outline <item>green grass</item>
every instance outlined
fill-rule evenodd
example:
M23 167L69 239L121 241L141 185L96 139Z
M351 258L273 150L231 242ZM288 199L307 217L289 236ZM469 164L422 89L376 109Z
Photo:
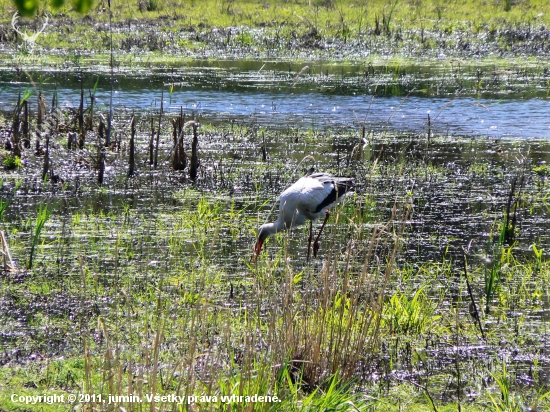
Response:
M7 318L6 332L26 328L37 331L31 339L5 338L3 346L22 348L24 359L33 353L40 356L24 363L9 362L0 369L0 408L17 411L22 405L11 403L11 393L27 395L88 393L119 395L136 394L147 408L146 394L196 396L196 410L250 408L257 410L373 410L394 411L410 408L432 410L430 396L438 410L454 410L456 403L434 397L446 386L436 374L416 385L403 383L384 388L373 382L358 383L355 366L375 357L382 346L390 368L422 368L431 361L425 340L443 342L452 337L479 344L475 326L461 304L448 311L448 294L437 292L438 283L452 280L453 265L449 261L393 266L391 249L380 261L359 245L369 240L399 250L400 225L390 236L387 226L367 229L365 223L381 222L382 213L371 200L356 196L337 209L321 250L326 258L322 267L301 264L293 245L305 236L298 230L295 240L283 235L272 240L257 265L249 266L249 246L257 224L256 213L265 214L263 202L248 201L245 208L223 196L207 195L194 188L174 193L179 207L150 213L127 206L114 212L84 210L64 216L49 216L56 222L43 227L44 255L22 281L2 280L3 292L28 319ZM539 252L534 259L510 256L502 265L508 280L500 285L494 314L484 314L489 346L499 345L502 339L513 339L524 348L530 336L513 335L527 326L526 319L509 320L504 314L512 306L518 311L535 310L533 299L546 298L550 264ZM540 385L537 392L515 386L512 376L497 365L484 373L496 384L484 389L473 402L462 399L461 410L496 410L521 404L547 405L546 386ZM22 230L11 236L11 247L19 259L28 253L28 237L16 221L7 226ZM381 164L371 178L387 178L398 167L401 173L409 173L406 156L401 165ZM277 396L282 402L253 403L245 397L256 395ZM470 271L476 290L480 291L484 280L481 266ZM477 382L484 374L468 376L468 360L464 360L463 380ZM28 410L59 410L60 404L25 406ZM222 396L244 396L238 404L223 403ZM63 357L52 356L50 345L61 346ZM344 244L338 242L344 231L352 236ZM159 400L155 406L171 408L173 404ZM130 401L115 405L132 409ZM494 315L501 324L491 326ZM532 365L536 374L542 371L540 366ZM369 214L360 211L366 204ZM36 302L44 302L36 311Z
M22 166L20 157L12 155L6 155L6 157L4 158L2 163L5 168L9 170L16 169Z
M29 257L28 269L32 269L33 263L34 252L39 241L44 226L53 212L52 206L40 204L37 213L36 220L33 227L32 221L29 222L29 226L32 234L31 241L31 246L30 250Z
M543 0L512 2L487 1L481 4L472 0L460 1L448 4L439 0L423 1L396 1L382 0L357 2L352 0L295 2L229 1L212 0L184 2L180 1L157 0L149 11L139 11L139 2L112 4L113 20L117 29L113 31L113 42L117 55L117 62L130 66L134 64L185 64L196 52L199 57L201 50L217 49L221 44L213 45L210 34L214 28L237 28L217 41L232 47L244 47L244 58L255 56L279 56L292 60L300 57L293 54L293 40L315 38L330 40L339 39L346 43L368 39L373 45L370 59L387 59L387 53L380 53L381 49L395 50L391 57L403 56L408 43L418 50L434 50L438 48L439 35L431 36L427 32L443 33L447 37L447 50L461 46L450 36L456 32L473 44L480 42L478 35L483 33L491 38L497 31L520 27L550 26L550 6ZM97 2L87 16L91 17L91 22L68 6L55 11L49 10L52 16L49 28L36 39L36 49L31 52L20 39L15 54L11 50L5 54L6 62L25 64L49 64L66 60L66 55L76 52L84 55L77 59L84 64L109 64L110 31L98 31L93 23L107 24L110 17L105 4ZM0 14L8 27L14 9L11 0L0 0ZM138 19L145 23L130 30L124 29L127 19ZM514 57L498 58L482 56L488 62L502 62ZM479 57L465 54L463 63L467 65L470 58L479 63ZM503 51L510 47L505 36L500 40ZM377 20L381 34L377 34ZM519 62L526 63L522 56Z
M154 18L168 15L193 25L204 24L210 27L247 26L276 26L284 24L288 25L317 27L321 31L341 32L344 24L353 32L358 32L374 25L375 16L386 17L389 26L402 27L406 29L437 24L448 29L459 28L463 25L470 24L475 27L483 24L496 25L503 22L514 24L518 22L536 22L548 25L548 4L541 0L533 0L529 2L487 2L480 4L472 0L464 0L455 2L451 5L439 0L418 2L412 1L396 1L378 0L357 2L348 0L299 2L229 1L210 0L186 2L156 0L154 10L139 12L137 3L112 4L115 20L133 17ZM75 17L80 17L68 6L52 14L71 13ZM100 10L105 6L98 3L90 13L106 14ZM0 10L8 10L13 7L7 0L0 4Z
M136 395L149 410L148 394L196 397L194 410L408 410L498 410L519 405L549 406L546 370L548 366L540 336L545 335L550 267L540 220L548 221L549 190L543 168L534 165L550 150L543 142L498 142L519 156L538 143L540 159L525 157L525 164L507 163L492 155L493 140L433 136L428 144L423 137L373 133L362 154L361 130L258 130L247 124L204 125L201 131L201 169L196 184L163 165L153 172L146 167L148 127L138 128L136 177L126 178L126 152L106 152L111 171L104 186L96 186L94 168L83 166L96 148L91 138L81 151L66 150L67 115L60 120L62 133L51 135L52 161L66 182L58 185L32 177L43 161L30 150L23 150L24 167L2 174L4 185L4 229L18 270L1 273L0 408L8 410L58 410L62 405L22 405L11 402L11 394L68 394ZM276 195L314 163L323 170L356 176L360 191L335 208L323 235L319 259L304 263L307 227L271 238L256 264L249 262L257 227L275 214L269 211ZM522 224L516 228L518 243L505 247L500 236L509 225L499 225L505 212L510 180L521 170L528 174L518 206ZM470 299L459 258L468 253L468 274L477 307L490 303L492 309L479 315L487 339L482 338L469 310ZM303 157L312 152L332 154L335 146L346 147L338 160L333 156ZM492 251L499 268L488 278L487 250ZM277 396L282 402L254 402L245 396ZM269 144L270 162L262 162L259 146ZM244 396L238 404L225 404L221 396ZM154 403L163 410L177 407L173 403L160 399ZM112 407L140 409L124 399ZM506 351L519 350L521 358L499 356ZM458 233L453 228L472 225L476 229ZM453 153L457 165L448 164L447 153ZM160 158L169 158L168 147L163 147ZM490 190L491 200L477 201ZM171 141L170 126L161 131ZM531 231L542 238L532 244ZM460 204L460 214L449 205ZM31 255L30 269L23 268Z

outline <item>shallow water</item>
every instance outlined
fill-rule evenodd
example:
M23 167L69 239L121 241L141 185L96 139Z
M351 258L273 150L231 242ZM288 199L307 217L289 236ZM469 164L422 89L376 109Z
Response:
M235 121L251 121L264 126L281 128L292 127L320 129L331 127L365 126L367 130L384 130L411 133L433 133L455 135L524 138L549 138L550 134L548 84L538 72L505 72L498 74L491 70L466 72L457 75L452 67L418 68L402 68L389 66L384 73L380 68L372 76L369 67L353 66L312 66L301 72L296 65L248 63L244 68L234 62L200 62L196 66L167 70L115 74L113 103L117 109L140 113L159 110L162 91L164 87L164 111L179 112L180 108L194 113L207 122L220 123ZM78 108L80 96L79 75L72 72L35 72L18 76L13 71L1 71L0 76L0 106L7 108L14 105L19 93L41 87L47 102L51 101L56 85L59 105L66 108ZM110 98L110 79L103 73L84 73L84 90L88 106L90 93L97 81L96 102L101 110L107 110Z
M22 268L28 255L30 223L35 220L39 202L54 204L55 211L45 227L34 270L11 280L18 294L3 296L0 302L6 320L1 344L7 349L0 363L10 362L16 356L28 360L34 351L48 356L81 353L80 332L73 320L84 314L93 323L97 315L114 316L119 292L118 279L146 288L163 278L167 301L177 303L182 290L199 290L212 302L224 306L234 285L236 300L251 306L257 305L247 264L257 225L275 218L272 207L278 194L310 166L299 162L307 155L314 155L316 169L356 177L366 231L390 219L394 205L413 204L413 211L406 223L397 265L411 267L448 262L459 274L463 247L467 249L476 300L482 300L483 270L495 261L495 237L509 197L511 182L523 176L523 184L513 197L518 198L517 231L514 257L532 256L531 244L547 250L549 240L548 169L539 175L533 169L550 163L548 100L538 97L499 99L497 94L487 99L438 97L376 95L356 92L327 92L302 85L296 90L280 90L272 84L242 84L243 77L232 72L235 77L215 74L228 84L176 87L171 96L165 91L165 108L175 114L181 106L220 126L219 130L200 132L201 173L196 185L189 181L185 172L174 172L169 165L171 138L166 117L163 131L159 169L151 170L148 164L149 117L158 115L162 81L167 85L166 76L120 78L115 88L115 124L126 143L129 112L141 113L137 139L137 176L127 180L127 150L108 151L104 187L98 187L93 162L94 148L67 151L64 132L52 142L52 168L63 182L56 185L40 180L41 158L25 152L26 167L16 172L3 172L2 196L7 198L16 179L24 182L4 216L15 258ZM376 374L389 383L430 376L445 376L459 356L464 369L475 370L504 353L516 362L517 372L528 375L536 355L541 379L547 379L549 360L538 337L549 315L546 296L539 306L509 306L517 312L526 312L521 332L534 344L479 344L475 336L449 349L449 341L426 342L427 363L414 367L408 346L382 347L375 371L362 371L361 378ZM287 262L296 272L312 267L312 277L298 286L308 289L329 251L344 251L349 233L344 210L339 225L332 218L324 232L318 261L309 266L304 260L307 247L307 227L269 241L264 252L268 261L274 261L283 247L288 247ZM414 272L411 280L393 279L387 293L403 288L412 292L428 281L430 297L437 301L445 295L438 313L446 313L460 297L460 318L468 323L467 296L456 289L457 280L450 276L427 279L427 274ZM81 256L94 279L98 297L79 305L79 287L64 289L66 284L79 284ZM58 87L60 106L77 108L80 90L73 77L71 87ZM31 323L36 313L54 316L69 331L41 328ZM488 317L483 325L494 333L513 325L517 315L511 313L501 322ZM0 99L4 105L12 105L24 84L5 84ZM16 289L18 282L31 282L33 276L44 282L47 293ZM108 82L101 76L96 96L103 112L108 102ZM506 280L506 285L538 289L536 276L527 281L518 278ZM202 197L214 215L202 218L196 209ZM215 269L193 280L192 274L206 262ZM266 126L265 136L250 131L249 125ZM430 113L432 134L440 134L428 140L427 114ZM43 85L47 100L51 99L53 83ZM280 273L273 270L273 286L279 288ZM354 264L362 264L361 243ZM266 148L267 160L262 162L261 145ZM233 207L237 213L231 218L225 213ZM522 137L518 140L482 137ZM204 275L221 277L213 283ZM185 147L189 150L189 134L185 135ZM386 251L376 251L383 262ZM442 398L451 399L452 393L442 393ZM367 132L363 141L362 123ZM237 122L234 132L230 120Z

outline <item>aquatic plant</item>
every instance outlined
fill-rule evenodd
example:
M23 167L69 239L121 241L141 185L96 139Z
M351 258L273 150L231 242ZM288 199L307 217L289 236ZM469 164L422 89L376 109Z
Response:
M436 314L434 303L428 299L423 288L419 288L410 299L405 293L397 292L389 299L388 303L384 305L382 326L387 328L391 334L416 334L420 335L432 329L441 316Z
M20 157L16 155L7 155L4 159L2 163L5 168L9 170L13 170L22 167L22 163Z
M32 225L32 221L30 221L31 242L31 246L29 254L28 269L32 269L33 265L33 261L35 249L39 242L41 233L43 229L45 224L50 217L53 211L53 207L46 204L41 203L37 212L36 220L33 229Z
M106 150L110 173L109 185L97 186L89 147L78 153L65 151L65 135L52 135L52 145L66 164L56 166L68 181L61 185L29 178L39 162L28 154L25 169L5 174L5 180L24 179L24 190L16 197L15 218L4 224L13 256L28 257L28 230L35 234L35 204L53 194L63 201L63 213L49 215L48 235L55 240L44 245L40 266L3 277L2 315L5 325L6 365L0 372L5 389L23 388L30 393L71 390L124 396L131 392L143 398L149 393L217 396L217 403L197 403L187 408L237 409L243 405L223 404L218 396L268 394L280 396L280 403L246 403L246 408L264 410L316 410L326 407L354 410L427 410L491 408L490 394L496 397L489 372L508 341L525 359L508 368L510 394L535 403L538 398L512 376L526 376L539 393L546 393L544 347L538 338L547 325L542 321L548 296L549 265L542 248L546 241L544 228L529 225L547 217L543 188L527 214L519 202L514 242L504 243L502 220L514 218L517 189L506 214L510 180L518 168L491 156L492 141L432 135L426 155L426 137L369 132L368 156L356 156L362 130L274 130L236 121L201 127L201 167L194 184L167 166L127 179L126 153ZM298 161L307 153L316 152L316 166L328 171L344 170L357 178L360 190L336 210L320 258L306 265L302 231L275 237L256 267L248 264L256 227L267 215L274 195L310 166ZM479 257L485 245L492 262L501 262L492 284L491 317L481 318L486 334L481 339L473 323L462 276L454 263L465 237L474 239L469 257L471 299L485 293L485 262ZM147 162L148 133L135 125L136 171ZM162 160L171 156L170 124L166 121L161 131L170 143L159 149ZM522 197L529 197L537 191L532 179L526 179ZM61 129L70 129L74 116L60 117ZM8 396L0 396L0 408L13 409ZM112 408L132 409L130 403L120 398ZM154 409L180 407L155 401ZM539 409L548 406L548 398L540 395ZM528 144L503 142L504 149ZM263 162L262 145L270 156ZM493 197L488 202L485 197L490 188ZM37 246L46 237L43 228ZM501 253L493 253L500 243Z
M5 198L0 197L0 220L2 220L3 222L5 212L8 207L13 199L18 189L21 187L22 183L21 181L17 181L14 186L14 187L10 196ZM3 179L0 179L0 188L2 188L4 182Z
M502 362L502 371L491 375L497 384L500 392L499 397L489 394L495 412L518 412L525 409L524 405L522 405L518 395L513 393L511 389L510 376L507 371L506 363Z
M498 236L495 243L491 246L493 259L491 263L486 267L484 272L485 288L485 297L486 301L485 312L487 315L490 311L490 306L500 284L502 275L501 271L504 264L509 261L514 245L514 241L516 234L517 215L521 194L521 189L523 185L523 176L521 176L518 184L518 177L513 177L504 213L503 220L498 225ZM519 183L519 190L516 188Z

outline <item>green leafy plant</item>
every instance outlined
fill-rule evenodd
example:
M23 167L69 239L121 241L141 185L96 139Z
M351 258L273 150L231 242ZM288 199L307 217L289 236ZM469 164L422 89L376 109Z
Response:
M522 411L524 409L521 404L519 397L514 394L511 390L511 386L510 379L507 372L506 364L503 363L501 372L492 374L492 376L497 384L500 391L500 397L493 397L490 393L489 395L495 411L510 412Z
M3 162L4 167L9 170L13 170L18 168L22 166L22 164L21 160L19 156L11 155L7 155L9 156L6 156Z
M535 173L539 176L542 177L546 177L550 175L550 168L549 166L545 164L541 164L541 165L533 167L532 170Z
M38 9L39 4L39 0L12 0L20 13L24 16L29 17L35 15ZM72 3L76 11L80 13L86 13L90 9L93 4L93 0L73 0ZM50 0L50 5L54 8L60 8L65 4L65 0Z
M33 265L33 260L35 248L38 243L40 236L45 224L51 215L53 209L49 206L41 203L38 211L34 228L34 230L31 225L31 235L32 233L31 242L31 248L30 252L29 259L28 269L31 269Z
M419 334L424 332L436 322L441 316L435 314L435 307L430 301L426 295L422 287L411 297L404 293L396 292L384 307L383 316L384 324L394 333L412 333Z

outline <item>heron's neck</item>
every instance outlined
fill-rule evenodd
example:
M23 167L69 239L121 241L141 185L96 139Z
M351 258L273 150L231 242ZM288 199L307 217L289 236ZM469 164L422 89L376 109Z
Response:
M265 234L266 232L266 237L273 235L285 229L285 226L283 221L282 220L278 220L272 223L267 223L263 225L262 224L261 230L262 228Z

